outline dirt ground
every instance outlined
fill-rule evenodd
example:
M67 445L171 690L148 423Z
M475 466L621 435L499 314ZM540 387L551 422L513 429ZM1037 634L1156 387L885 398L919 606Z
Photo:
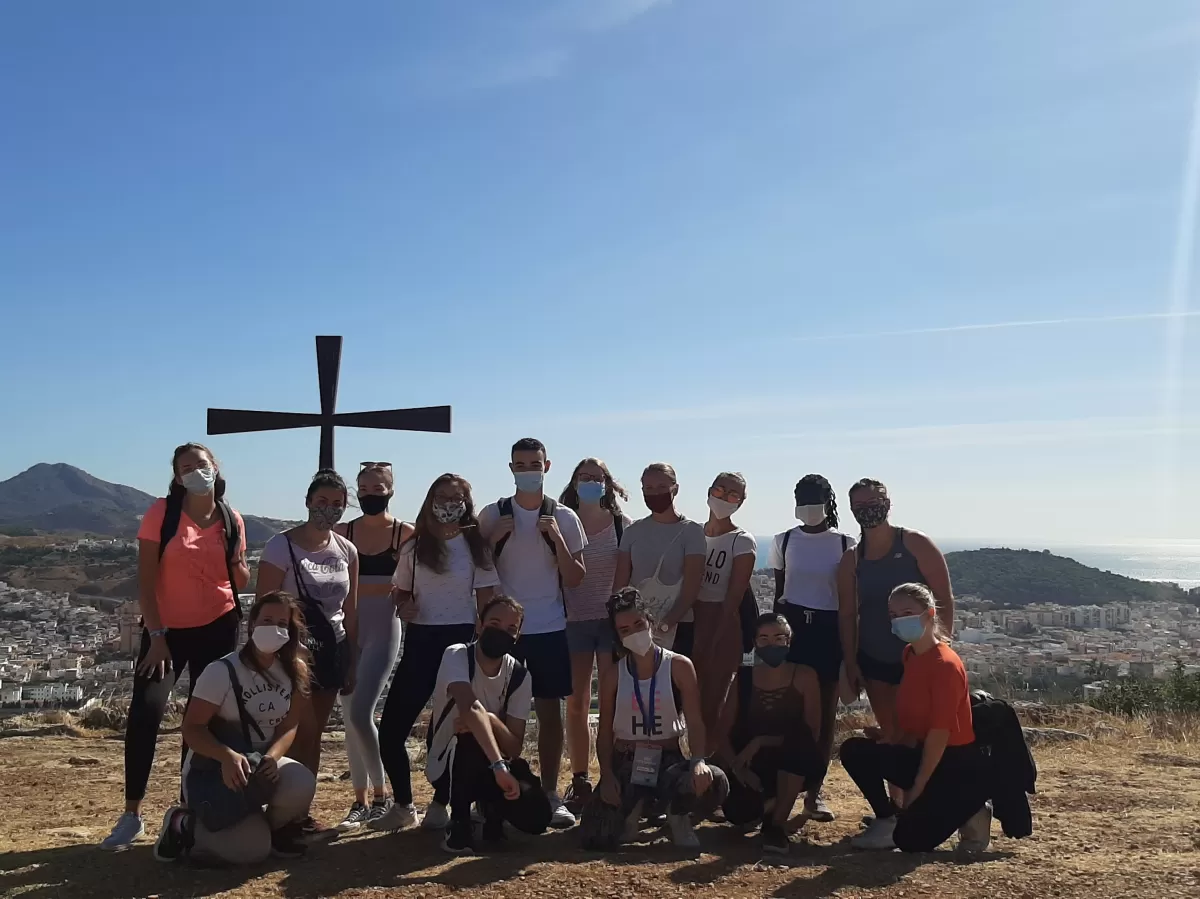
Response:
M1033 799L1035 835L1021 842L1002 838L996 822L992 850L969 860L949 848L924 856L857 853L847 843L868 808L836 764L828 783L829 803L841 817L833 824L807 824L787 863L762 864L756 840L711 823L697 829L704 849L698 858L683 857L664 839L607 857L581 851L574 833L555 833L513 844L490 856L450 860L438 847L438 836L420 831L346 838L315 849L301 862L271 862L248 870L199 870L154 862L151 842L177 783L178 736L162 738L147 804L147 837L127 852L111 854L95 848L121 811L122 743L116 736L43 736L0 739L0 895L6 897L286 897L407 897L431 899L465 891L486 899L534 899L700 897L811 899L818 897L993 897L997 899L1136 897L1143 899L1200 896L1200 746L1193 742L1164 742L1136 732L1111 729L1092 742L1056 744L1037 749L1040 793ZM334 823L353 799L339 742L327 742L317 802L319 816ZM423 777L417 775L418 806L429 798Z

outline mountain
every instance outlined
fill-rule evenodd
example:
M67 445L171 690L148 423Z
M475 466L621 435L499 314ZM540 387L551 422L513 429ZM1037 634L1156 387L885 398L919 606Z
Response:
M136 534L142 516L156 498L134 488L101 480L80 469L64 463L39 463L10 479L0 482L0 529L31 529L48 532L78 532L109 536L130 537ZM243 514L249 544L260 544L290 525L282 521Z

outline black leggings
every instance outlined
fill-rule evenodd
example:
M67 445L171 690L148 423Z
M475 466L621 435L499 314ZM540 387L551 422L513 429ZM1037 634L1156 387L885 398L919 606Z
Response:
M457 735L452 768L446 771L436 788L448 793L450 799L451 821L470 821L472 804L478 803L487 821L498 822L505 820L521 831L531 834L541 834L549 825L552 814L549 799L537 778L522 758L509 761L510 771L520 784L521 794L516 800L507 800L495 780L495 776L483 751L472 733Z
M410 764L406 744L414 724L432 696L444 652L451 645L470 642L474 637L474 625L424 625L412 624L406 628L401 657L392 680L379 724L380 753L383 764L392 785L395 801L403 806L413 803ZM447 805L448 797L443 787L435 791L435 800Z
M887 795L885 781L906 790L911 788L919 771L922 749L882 743L859 737L849 739L841 746L840 757L845 770L861 791L879 820L898 814L894 837L895 845L904 852L928 852L940 845L982 808L989 796L987 759L975 744L947 748L924 790L911 806L898 811Z
M806 787L824 776L826 767L816 746L809 740L806 744L800 741L794 741L797 745L773 747L765 747L756 752L749 766L761 783L763 791L757 792L741 782L733 772L729 773L729 793L723 805L726 820L733 825L748 825L764 818L764 807L766 800L776 797L779 774L785 773L804 778ZM745 745L744 741L741 745L734 744L735 751L740 751Z
M161 679L135 674L133 693L129 709L125 739L125 795L127 801L140 801L144 799L155 752L158 733L168 700L181 670L186 666L189 680L188 700L197 679L208 664L234 651L237 647L239 620L234 609L207 625L191 628L168 629L166 640L170 653L170 668ZM137 665L143 660L149 652L151 641L148 631L143 627ZM188 748L184 744L181 753L181 767Z

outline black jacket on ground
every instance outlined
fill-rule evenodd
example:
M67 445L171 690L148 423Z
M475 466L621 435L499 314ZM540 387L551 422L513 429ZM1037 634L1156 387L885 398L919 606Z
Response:
M1015 711L1007 702L995 698L986 692L976 691L971 694L973 725L977 743L989 755L991 770L991 798L995 817L1000 820L1004 834L1011 838L1022 838L1032 834L1032 815L1027 794L1034 794L1037 773L1036 764L1025 739L1023 730Z

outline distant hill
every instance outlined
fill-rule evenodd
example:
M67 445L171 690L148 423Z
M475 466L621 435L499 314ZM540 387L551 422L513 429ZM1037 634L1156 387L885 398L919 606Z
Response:
M946 557L956 595L974 595L993 603L1022 606L1034 603L1049 602L1065 605L1087 605L1111 602L1194 601L1194 597L1174 584L1142 581L1086 566L1072 559L1054 555L1047 551L999 549L982 549L949 553Z
M10 479L0 482L0 527L11 533L34 531L57 533L87 533L117 537L131 537L136 534L141 517L156 497L134 488L101 480L80 469L64 463L39 463ZM243 514L249 544L260 544L288 526L287 522Z

